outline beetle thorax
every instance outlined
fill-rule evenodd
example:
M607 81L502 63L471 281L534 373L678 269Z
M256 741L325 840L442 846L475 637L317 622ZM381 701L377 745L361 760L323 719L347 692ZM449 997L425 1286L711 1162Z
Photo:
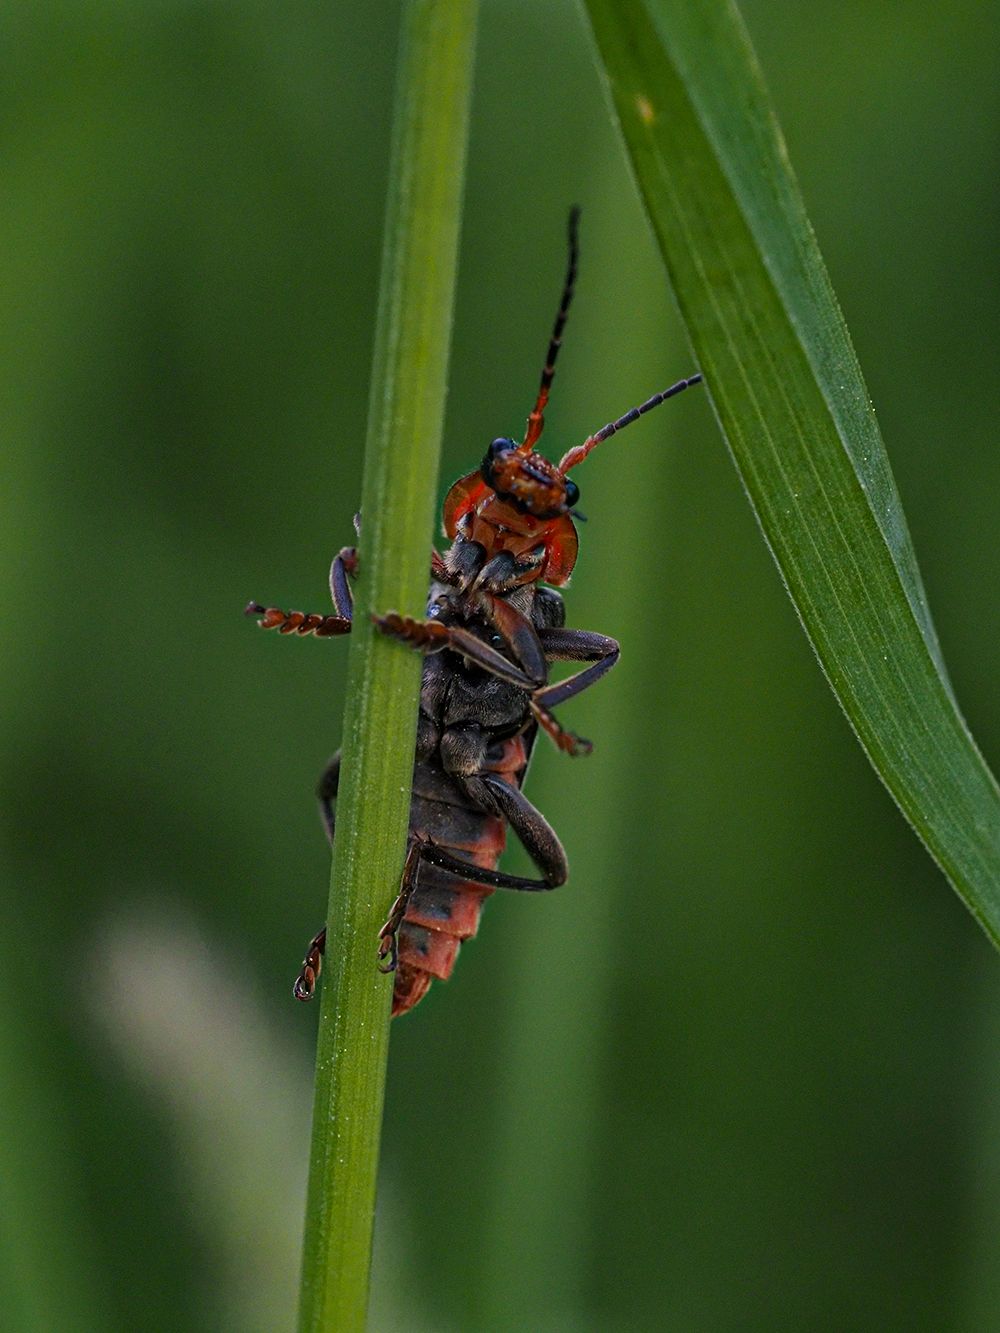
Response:
M484 547L488 557L507 550L515 556L521 556L544 544L546 523L524 512L494 493L489 493L470 513L469 537Z

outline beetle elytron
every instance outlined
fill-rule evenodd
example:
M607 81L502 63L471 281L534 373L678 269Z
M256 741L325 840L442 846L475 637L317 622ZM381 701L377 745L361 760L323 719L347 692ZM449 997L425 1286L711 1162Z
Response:
M702 378L696 374L675 383L570 449L557 466L536 452L577 272L579 209L570 212L568 269L539 389L522 442L502 437L492 441L479 468L454 483L443 504L444 531L453 543L443 557L434 550L426 620L391 613L374 618L379 629L426 655L422 678L408 844L398 896L379 935L378 954L383 970L395 972L392 1015L408 1012L424 996L433 979L449 977L461 942L475 934L483 901L496 889L550 890L566 882L569 867L558 837L521 790L539 726L568 755L588 753L591 744L563 728L552 711L606 674L619 658L619 643L603 634L564 628L564 600L555 589L567 582L576 560L578 541L573 518L580 491L566 475L603 441ZM357 571L356 549L345 547L335 558L329 575L334 615L288 612L251 602L247 609L263 628L302 635L333 636L351 631L352 599L349 580ZM540 871L540 878L520 877L496 870L509 824ZM293 990L298 999L310 1000L320 971L326 928L312 940ZM341 757L336 754L321 777L317 795L331 843ZM549 663L562 661L587 664L560 683L548 683Z

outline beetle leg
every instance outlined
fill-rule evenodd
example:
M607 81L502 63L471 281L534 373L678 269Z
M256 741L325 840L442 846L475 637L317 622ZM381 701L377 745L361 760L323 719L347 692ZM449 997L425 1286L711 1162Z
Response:
M324 825L329 842L333 843L335 823L334 805L338 792L342 752L338 751L332 757L325 768L317 786L317 795ZM306 1001L312 998L321 969L321 959L325 948L326 926L312 939L292 991L297 999Z
M463 572L451 568L445 559L436 549L432 547L431 568L431 579L454 587L460 586L463 581Z
M505 817L542 873L541 879L521 877L485 868L464 860L424 837L411 837L398 894L378 937L378 954L380 971L395 972L398 962L398 932L418 881L420 860L424 860L468 882L493 887L529 891L548 891L566 882L568 865L560 840L540 812L528 802L519 789L506 784L491 774L482 774L462 779L462 785L479 807ZM299 980L309 980L305 964Z
M389 914L378 935L378 948L379 970L385 973L395 972L398 962L398 950L397 935L411 897L417 885L417 875L422 849L425 844L422 839L414 837L409 844L400 883L400 888Z
M373 616L373 621L382 632L418 650L428 654L450 649L462 655L505 681L529 691L535 690L538 682L494 648L460 626L448 626L434 620L418 620L391 612L384 616Z
M542 728L558 748L572 757L577 757L592 753L593 743L589 740L563 728L556 718L535 696L529 702L532 714Z
M313 634L317 637L327 637L349 633L351 628L351 620L337 615L323 615L298 611L284 611L276 607L266 607L259 603L251 601L245 609L245 615L260 615L259 626L264 629L278 628L281 634L296 633L301 636Z
M524 891L548 891L564 883L569 872L566 857L558 838L545 819L524 797L520 791L490 776L465 781L464 785L490 808L504 815L543 874L543 879L520 877L484 868L463 860L425 838L413 837L409 845L400 883L400 890L378 935L378 958L381 972L395 972L398 961L398 932L418 881L420 860L424 860L469 882Z
M544 817L519 788L504 781L496 774L486 773L464 781L464 786L480 808L492 809L506 820L542 874L543 881L523 881L506 887L550 889L561 886L568 878L568 864L565 852L557 835Z
M491 621L535 681L529 702L532 714L559 749L572 756L590 753L593 747L591 742L563 728L552 713L549 706L571 696L576 690L558 693L553 697L550 692L560 687L545 685L548 672L544 641L536 627L519 611L503 598L486 593L484 600ZM583 646L575 643L575 651L583 651ZM618 647L613 640L607 640L607 644L614 644L615 653ZM581 684L578 688L585 688L588 681ZM588 644L588 650L593 651L593 646Z
M612 637L593 632L559 628L541 629L539 636L548 661L566 661L589 662L593 664L562 681L547 686L536 694L536 699L545 707L553 707L580 693L603 676L617 663L620 653L620 645Z
M545 657L536 629L526 617L503 598L485 592L482 597L483 610L515 658L515 663L463 627L446 625L434 620L418 620L391 612L384 616L373 616L373 621L382 632L392 636L425 653L433 653L449 647L504 680L533 693L548 678Z
M539 638L547 659L551 661L580 661L593 663L563 681L539 689L532 695L531 708L539 723L560 749L572 755L589 754L592 744L562 729L550 710L586 689L610 670L619 659L620 647L615 639L598 633L560 628L544 628L539 631Z
M445 849L434 844L424 844L422 858L468 882L496 888L503 888L527 891L547 891L559 886L546 880L517 876L481 867L451 854Z
M483 605L489 619L532 681L531 689L536 689L546 683L548 672L544 654L537 630L530 620L504 598L487 593L483 595Z
M468 882L491 887L530 891L548 891L564 883L568 875L568 863L558 836L537 809L531 805L519 788L506 783L491 772L475 771L452 774L476 809L501 817L510 825L541 872L542 878L521 877L480 866L457 855L448 846L439 846L426 837L412 834L401 878L400 889L378 937L378 955L381 971L395 971L398 961L398 933L418 881L420 860L424 860ZM478 762L472 750L461 763L462 753L451 754L452 764L448 765L442 740L442 755L450 772L459 760L459 767L472 767Z
M574 757L590 753L593 747L591 742L563 728L550 709L583 691L608 671L618 659L620 650L617 642L608 636L590 632L551 628L538 630L524 615L503 598L487 593L484 597L485 607L491 621L525 669L536 681L530 700L531 713L560 750ZM547 669L546 662L552 660L588 661L593 664L562 682L546 686Z
M529 691L531 712L559 749L573 756L591 753L593 743L563 728L550 709L581 692L607 672L618 661L619 645L611 637L589 632L549 628L538 630L505 599L486 594L484 598L488 616L511 650L525 666L523 670L464 628L392 614L372 618L380 630L428 654L450 648L506 681ZM591 661L591 665L562 682L545 686L545 660Z
M335 612L332 616L283 610L276 607L266 607L252 600L246 607L245 614L261 616L258 623L262 629L278 629L281 634L314 635L318 637L337 636L351 632L353 600L348 580L357 574L357 550L352 547L343 547L331 565L329 584Z
M338 793L341 758L341 751L338 750L332 757L325 768L317 786L316 792L322 818L329 842L333 845L335 821L333 806Z
M502 596L537 578L540 569L547 557L546 549L543 544L521 557L516 557L509 551L501 551L489 559L476 577L472 589Z
M541 872L543 879L523 877L485 868L461 859L446 848L426 840L420 846L420 857L467 881L493 887L529 891L548 891L565 883L568 875L568 863L559 838L540 812L530 803L520 790L504 782L491 773L461 778L461 784L479 808L499 815L506 819Z
M356 577L358 566L357 548L344 546L332 561L329 578L331 596L337 617L351 621L353 612L353 598L348 579Z
M293 995L302 1002L312 1000L322 965L322 956L325 950L326 938L326 929L325 925L312 940L303 961L302 967L293 987Z

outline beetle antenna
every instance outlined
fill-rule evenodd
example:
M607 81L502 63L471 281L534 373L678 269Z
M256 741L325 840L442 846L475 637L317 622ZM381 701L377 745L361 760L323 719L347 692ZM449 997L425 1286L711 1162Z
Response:
M579 206L575 206L570 210L568 222L568 262L563 290L541 378L539 391L534 407L528 417L524 439L517 452L524 455L531 452L544 429L544 413L554 376L556 362L561 345L562 337L574 291L577 274L579 251L578 240Z
M574 447L565 454L559 464L558 471L563 475L583 461L596 446L669 398L702 381L702 375L697 373L687 378L680 380L665 390L653 396L641 405L631 409L618 419L609 423L588 438L580 445Z

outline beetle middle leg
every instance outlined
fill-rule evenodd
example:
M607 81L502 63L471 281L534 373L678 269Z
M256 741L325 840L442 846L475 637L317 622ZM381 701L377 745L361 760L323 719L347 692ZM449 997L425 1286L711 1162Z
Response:
M446 625L434 620L419 620L394 613L372 617L379 630L426 654L451 649L505 681L526 690L533 715L560 750L573 756L590 753L592 743L563 728L551 711L553 707L583 691L613 667L621 651L616 640L597 633L557 628L536 629L529 620L502 598L486 595L486 610L502 639L525 666L520 666L463 627ZM546 662L558 660L589 662L593 664L563 681L548 686Z
M609 636L594 632L553 627L540 629L539 638L547 661L591 662L589 666L560 682L544 686L532 695L531 708L539 723L561 749L572 755L591 752L592 744L563 730L551 712L553 708L582 692L608 672L618 661L620 650L618 642Z

